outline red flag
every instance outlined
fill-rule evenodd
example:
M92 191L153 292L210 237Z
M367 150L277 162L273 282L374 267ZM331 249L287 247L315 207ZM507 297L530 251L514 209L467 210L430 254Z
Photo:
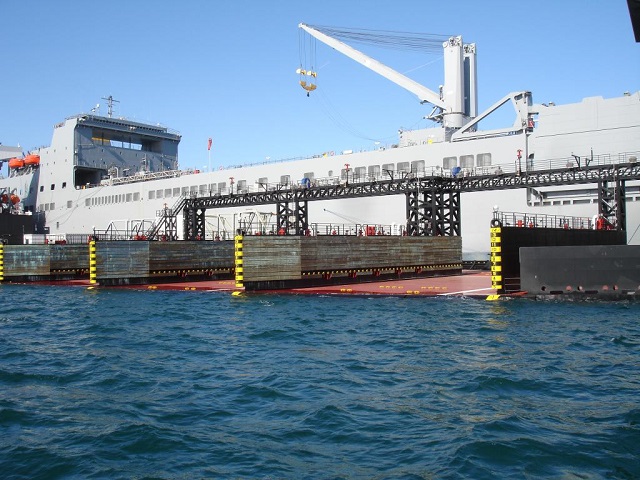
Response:
M210 150L212 145L212 138L209 138L208 141L208 150Z

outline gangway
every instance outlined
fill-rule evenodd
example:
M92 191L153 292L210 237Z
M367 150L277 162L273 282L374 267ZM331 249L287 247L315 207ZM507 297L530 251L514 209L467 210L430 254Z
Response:
M242 207L275 204L277 208L277 227L301 236L307 233L309 224L307 206L309 201L368 197L405 194L406 200L407 235L439 235L460 236L460 194L470 192L596 183L599 189L599 213L618 229L626 230L625 199L624 193L626 180L640 180L640 164L634 161L606 165L557 168L537 171L449 176L430 175L332 185L319 185L304 187L291 186L277 190L217 196L188 198L184 200L184 239L204 238L205 210L215 208Z

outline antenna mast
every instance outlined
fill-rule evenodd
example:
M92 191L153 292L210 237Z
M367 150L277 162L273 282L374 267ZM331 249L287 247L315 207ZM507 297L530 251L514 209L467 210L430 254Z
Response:
M119 101L114 99L112 95L108 96L110 97L102 97L102 99L107 101L108 107L108 118L112 118L113 110L113 103L120 103Z

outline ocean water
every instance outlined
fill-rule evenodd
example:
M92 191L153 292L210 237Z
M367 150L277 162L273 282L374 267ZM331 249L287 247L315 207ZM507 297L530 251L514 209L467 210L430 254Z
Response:
M0 287L0 467L1 479L110 478L190 479L194 478L325 479L556 478L561 479L640 478L640 304L623 302L561 302L517 300L494 302L460 298L405 298L256 295L233 297L229 293L114 290L88 290L84 288L4 285Z

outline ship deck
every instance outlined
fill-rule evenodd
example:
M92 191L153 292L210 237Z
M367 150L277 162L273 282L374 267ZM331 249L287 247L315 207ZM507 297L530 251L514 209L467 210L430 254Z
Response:
M485 298L491 295L496 295L496 290L491 287L491 273L487 271L466 270L459 275L398 279L354 284L342 284L322 286L293 288L269 291L251 292L253 294L337 295L342 296L400 296L461 297ZM244 288L236 288L234 280L221 280L174 282L165 282L156 284L100 287L90 284L88 280L73 280L54 282L36 282L41 284L75 286L96 289L106 289L121 288L141 290L156 290L226 292L237 294L244 293Z

